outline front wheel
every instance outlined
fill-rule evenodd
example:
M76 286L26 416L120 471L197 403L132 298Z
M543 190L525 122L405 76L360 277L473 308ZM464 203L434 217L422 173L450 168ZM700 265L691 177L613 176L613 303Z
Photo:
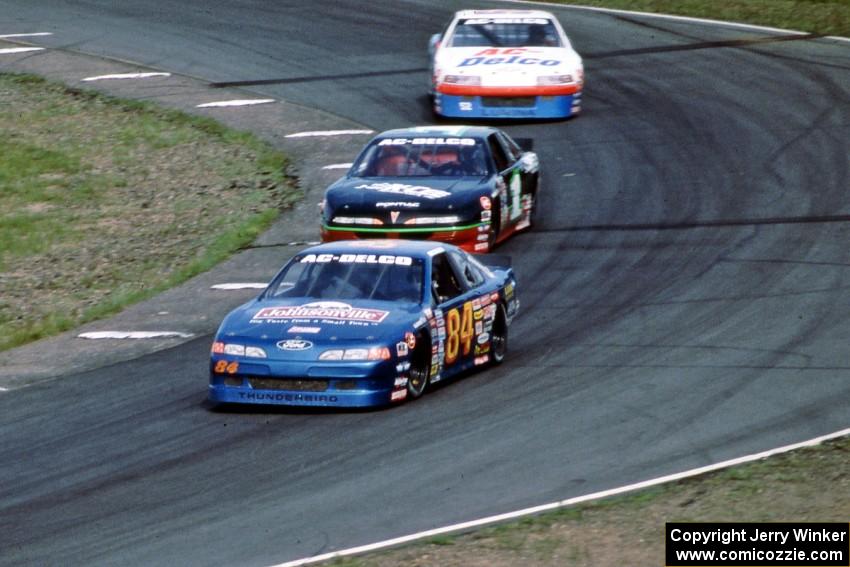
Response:
M409 398L415 399L421 396L425 391L430 383L431 361L432 356L430 343L422 335L417 338L417 344L411 357L411 364L409 372L407 387Z
M496 317L493 324L491 335L491 360L492 364L497 365L502 363L506 357L508 344L508 326L504 308L501 304L497 309Z

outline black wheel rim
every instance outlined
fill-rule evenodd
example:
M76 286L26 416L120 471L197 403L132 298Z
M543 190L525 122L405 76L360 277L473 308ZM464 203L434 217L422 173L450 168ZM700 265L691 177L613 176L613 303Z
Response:
M408 380L408 392L411 397L416 398L423 394L429 382L430 374L430 361L426 355L430 355L430 347L427 349L421 347L414 352L412 357Z
M507 327L504 316L503 310L500 306L496 321L494 323L491 341L491 349L493 361L498 363L504 360L507 350L507 343L508 339L507 332Z

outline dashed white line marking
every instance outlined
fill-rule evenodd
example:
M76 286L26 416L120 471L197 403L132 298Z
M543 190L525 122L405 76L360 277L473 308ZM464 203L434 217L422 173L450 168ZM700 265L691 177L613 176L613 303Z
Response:
M360 130L354 129L352 130L340 130L318 131L307 131L290 134L285 136L287 138L314 137L347 135L362 134L371 134L375 132L373 130L363 129Z
M192 334L179 332L167 331L103 331L99 332L88 332L79 334L77 338L90 339L137 339L160 338L189 338L193 336Z
M45 49L40 47L21 47L19 48L4 48L0 49L0 54L11 54L29 52L41 51Z
M233 283L215 284L211 286L211 289L224 290L231 290L254 289L265 289L269 284L256 282L252 283L248 283Z
M0 392L6 392L11 391L8 388L0 387Z
M82 81L87 82L103 80L141 79L156 77L170 77L171 73L159 72L147 72L145 73L135 73L113 74L103 75L84 78Z
M351 167L353 163L341 163L337 164L332 164L322 167L323 170L328 170L347 169Z
M196 108L232 107L266 104L275 102L275 99L245 99L243 100L232 100L207 103L197 105Z
M437 536L465 531L472 529L553 510L586 502L634 491L715 471L733 466L763 459L775 455L806 447L818 445L826 441L850 435L850 428L798 443L698 468L629 485L521 510L421 532L359 547L351 548L278 564L270 567L298 567L337 558L361 554Z
M16 38L27 37L32 37L49 36L54 35L50 32L35 32L33 33L26 33L6 34L0 35L0 39Z

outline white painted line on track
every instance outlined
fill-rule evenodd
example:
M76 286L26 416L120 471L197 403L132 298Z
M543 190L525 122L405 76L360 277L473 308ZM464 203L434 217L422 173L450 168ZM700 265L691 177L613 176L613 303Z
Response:
M32 33L24 33L8 34L4 34L0 35L0 39L20 38L25 37L34 37L49 36L54 35L50 32L36 32Z
M220 101L196 105L197 108L233 107L247 106L272 103L277 102L273 99L245 99L241 100L236 100Z
M375 131L366 129L352 129L350 130L340 130L318 131L309 131L290 134L285 136L287 138L314 137L347 135L364 134L371 134Z
M147 72L143 73L134 73L112 74L88 77L81 80L87 82L103 80L112 80L135 79L142 79L156 77L170 77L171 73L159 72Z
M351 167L353 163L341 163L337 164L332 164L322 167L323 170L328 170L347 169Z
M46 48L36 47L20 47L18 48L4 48L0 49L0 54L12 54L28 52L42 51Z
M233 283L215 284L211 286L211 289L224 290L231 290L254 289L264 289L269 285L266 283Z
M194 335L187 333L168 331L102 331L100 332L91 332L81 333L77 338L90 339L138 339L161 338L190 338Z
M521 510L412 534L384 541L273 565L272 567L298 567L338 558L366 553L436 536L460 532L489 525L558 509L594 500L601 499L692 477L738 465L760 460L768 457L802 448L818 445L826 441L850 435L850 427L836 432L798 443L706 466L629 485Z

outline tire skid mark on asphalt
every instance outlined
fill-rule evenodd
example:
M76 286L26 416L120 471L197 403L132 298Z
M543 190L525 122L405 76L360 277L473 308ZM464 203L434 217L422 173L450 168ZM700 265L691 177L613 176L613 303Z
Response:
M827 441L843 437L850 436L850 427L808 440L677 473L572 498L493 516L433 529L366 545L273 565L269 567L299 567L338 558L362 554L443 535L460 533L473 529L535 515L591 501L610 497L681 480L756 461L802 448L817 446Z

